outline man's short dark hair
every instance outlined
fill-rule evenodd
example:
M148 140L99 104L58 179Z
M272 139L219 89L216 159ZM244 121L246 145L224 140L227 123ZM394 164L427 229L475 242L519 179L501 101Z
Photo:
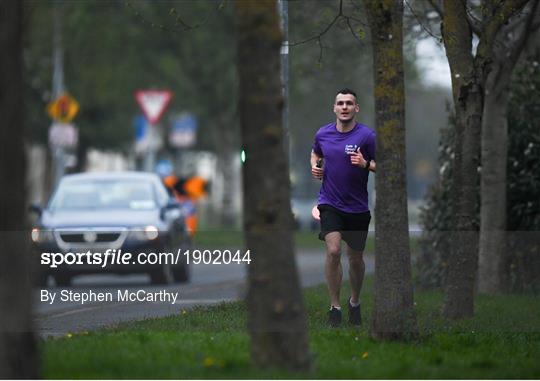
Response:
M345 88L340 90L336 93L336 97L339 94L350 94L357 98L357 96L355 92L351 89L347 88Z

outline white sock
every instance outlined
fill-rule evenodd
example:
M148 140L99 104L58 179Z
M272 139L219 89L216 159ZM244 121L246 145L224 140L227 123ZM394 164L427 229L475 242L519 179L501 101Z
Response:
M330 306L330 310L332 310L334 308L338 310L341 310L341 307L335 306Z
M357 303L353 303L352 300L352 298L350 298L349 303L352 307L356 307L360 306L360 301L359 299Z

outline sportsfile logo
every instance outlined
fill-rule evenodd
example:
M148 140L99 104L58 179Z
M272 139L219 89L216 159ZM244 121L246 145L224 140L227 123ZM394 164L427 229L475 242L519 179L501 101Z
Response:
M63 265L95 265L104 268L108 266L125 265L135 264L144 265L192 263L197 264L240 264L245 263L250 264L251 260L250 255L250 250L208 250L190 249L186 250L180 249L175 253L169 252L153 252L133 254L128 252L124 252L120 249L108 249L104 252L92 252L89 250L85 252L71 252L63 253L45 252L41 253L41 264L53 269Z

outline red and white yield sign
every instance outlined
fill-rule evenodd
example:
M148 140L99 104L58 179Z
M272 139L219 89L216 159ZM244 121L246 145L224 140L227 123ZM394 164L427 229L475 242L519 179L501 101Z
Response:
M167 90L140 90L135 92L135 96L136 100L140 106L148 121L152 125L156 124L159 120L165 111L172 98L172 92Z

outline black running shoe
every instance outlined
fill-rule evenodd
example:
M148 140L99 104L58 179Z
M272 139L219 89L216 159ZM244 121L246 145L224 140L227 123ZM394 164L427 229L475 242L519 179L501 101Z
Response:
M360 305L353 307L350 303L350 298L347 304L348 304L348 312L349 322L351 325L358 326L362 326L361 309Z
M337 327L341 324L342 320L342 315L341 310L338 309L334 307L332 307L328 312L328 322L331 327Z

